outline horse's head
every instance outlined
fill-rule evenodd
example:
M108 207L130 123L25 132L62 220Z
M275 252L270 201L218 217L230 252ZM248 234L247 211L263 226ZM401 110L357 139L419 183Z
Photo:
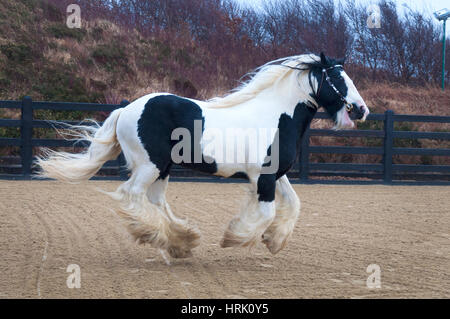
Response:
M355 126L353 120L358 120L365 121L370 112L367 106L357 90L353 82L349 77L344 70L344 60L337 60L326 57L322 52L320 58L320 62L314 63L311 67L310 77L314 77L317 81L318 85L316 91L312 94L318 105L324 108L334 120L336 129L347 128L351 128Z

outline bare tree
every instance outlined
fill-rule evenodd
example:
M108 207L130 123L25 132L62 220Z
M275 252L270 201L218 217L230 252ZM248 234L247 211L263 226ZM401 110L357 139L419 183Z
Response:
M382 19L381 28L369 28L367 24L368 14L365 5L348 0L265 0L261 8L242 7L233 0L44 0L63 11L67 5L74 2L80 4L85 19L103 18L130 29L136 29L146 38L160 42L178 55L202 55L202 61L197 67L180 65L179 60L167 61L167 69L188 75L203 86L211 83L201 73L220 74L224 78L233 79L268 60L282 56L321 51L336 57L347 57L350 64L350 70L359 70L353 76L370 77L373 81L380 78L408 83L436 83L440 76L440 57L437 53L440 47L440 30L430 17L426 17L423 13L408 9L403 16L399 15L396 3L391 0L380 0L378 4L381 10Z

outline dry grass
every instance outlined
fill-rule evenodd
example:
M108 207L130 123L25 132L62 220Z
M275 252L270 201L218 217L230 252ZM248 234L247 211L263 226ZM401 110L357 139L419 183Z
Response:
M36 18L40 18L40 28L37 32L29 10L22 3L0 0L0 12L8 12L8 20L0 31L0 45L10 45L16 46L26 43L35 54L32 61L13 61L17 64L13 66L5 54L0 50L0 80L5 79L11 82L7 89L0 88L0 100L17 100L26 95L32 95L34 100L47 100L86 101L104 103L119 103L124 99L132 101L144 95L155 92L172 92L186 97L187 92L176 88L175 82L188 82L194 87L197 99L206 99L224 94L237 85L238 77L250 70L243 58L235 63L225 63L188 37L176 36L171 38L158 34L146 36L136 31L121 27L108 20L98 19L83 22L81 34L61 36L49 29L63 27L62 23L44 19L42 11L37 10L31 14ZM373 113L384 113L388 108L399 114L450 115L450 90L443 92L436 86L421 87L361 80L354 82ZM382 141L355 139L313 138L312 145L348 145L377 146ZM362 155L321 155L321 160L340 162L377 162L381 159ZM450 131L450 124L414 123L401 125L395 129L425 131ZM445 157L424 158L420 157L401 157L394 159L400 163L407 163L411 162L439 164L448 163L449 159ZM415 142L414 147L450 148L450 141L422 140ZM66 81L56 81L43 88L42 74L47 74L47 80L60 71L67 73ZM67 87L73 79L82 84L82 91L75 94L73 89ZM313 123L314 128L328 128L332 126L331 121L319 120ZM18 117L17 111L0 110L0 117L5 118ZM363 124L360 128L382 129L382 123L371 123ZM12 74L18 73L22 68L24 79L15 79L5 72L9 69ZM401 141L407 148L411 141Z
M384 112L385 110L390 109L399 114L415 114L445 116L450 115L450 90L443 91L439 88L434 86L417 87L404 85L393 83L372 83L360 92L372 110L378 113Z

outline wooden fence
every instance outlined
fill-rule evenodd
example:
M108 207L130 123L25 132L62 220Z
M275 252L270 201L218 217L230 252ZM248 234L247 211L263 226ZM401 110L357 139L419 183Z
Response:
M345 130L339 131L323 129L309 129L305 134L301 147L301 152L298 164L289 173L289 177L293 182L306 183L353 183L364 184L368 183L450 185L450 165L410 165L393 163L393 155L445 156L450 158L450 148L436 148L430 149L402 147L394 147L394 139L406 139L415 140L419 139L450 140L450 132L434 132L400 131L394 130L394 122L428 122L450 124L450 116L398 115L389 110L382 114L370 114L368 121L383 121L383 129L377 130ZM37 110L72 111L93 111L110 112L129 103L124 100L120 105L80 103L36 102L29 97L25 97L22 101L0 101L0 108L17 109L21 111L21 119L0 119L0 127L13 127L20 128L20 137L0 137L0 148L11 146L20 148L20 157L0 157L0 179L30 179L32 175L33 147L73 147L73 142L60 139L43 139L33 138L33 128L53 128L55 124L44 120L35 120L32 113ZM327 146L310 146L310 136L320 136L374 138L382 140L381 146L373 147ZM310 161L310 154L360 154L377 155L382 159L377 162L369 164L343 163L319 163ZM117 160L107 162L95 179L126 179L128 174L124 166L124 159L121 154ZM227 181L216 177L212 177L176 166L171 173L172 179L191 181ZM329 117L324 113L317 113L316 118L325 119ZM60 123L74 123L66 121Z

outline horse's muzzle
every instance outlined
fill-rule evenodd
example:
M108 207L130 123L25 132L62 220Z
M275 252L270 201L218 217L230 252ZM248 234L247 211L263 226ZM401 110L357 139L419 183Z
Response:
M352 120L360 120L364 121L368 115L369 113L367 106L363 105L357 105L356 103L352 103L352 108L349 115Z

